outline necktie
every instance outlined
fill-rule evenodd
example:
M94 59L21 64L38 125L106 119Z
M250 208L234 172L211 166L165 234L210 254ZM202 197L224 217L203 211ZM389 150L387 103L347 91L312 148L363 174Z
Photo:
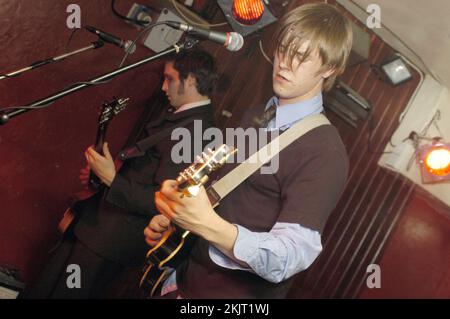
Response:
M267 127L268 123L276 116L276 107L275 103L272 103L270 107L266 109L264 113L260 116L253 119L253 120L257 127L263 128Z

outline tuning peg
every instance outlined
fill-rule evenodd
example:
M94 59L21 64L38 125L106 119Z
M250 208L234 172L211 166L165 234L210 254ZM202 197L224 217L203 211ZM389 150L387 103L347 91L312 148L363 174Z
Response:
M200 157L202 156L197 155L196 158L196 162L199 163L204 163L204 158Z

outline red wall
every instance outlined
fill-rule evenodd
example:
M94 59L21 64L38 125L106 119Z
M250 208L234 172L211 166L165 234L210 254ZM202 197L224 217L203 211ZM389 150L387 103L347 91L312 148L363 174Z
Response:
M366 287L361 291L360 298L450 298L450 209L440 204L422 191L416 191L402 215L379 263L381 274L381 287L370 289Z
M65 208L68 195L79 190L78 171L85 163L83 152L87 146L93 144L97 125L98 107L113 96L130 97L131 101L127 109L115 118L110 127L108 137L112 149L115 154L129 135L135 121L143 112L146 101L159 86L161 67L160 62L144 66L122 75L107 84L89 88L64 98L45 109L32 111L12 119L8 124L0 128L0 264L8 264L21 269L23 281L31 282L39 272L46 259L46 252L54 244L57 237L56 226ZM19 69L36 61L63 54L71 31L66 25L66 9L72 0L48 0L40 1L16 0L0 2L0 37L1 49L0 75ZM114 46L105 44L103 48L82 53L55 64L42 67L17 77L0 81L0 107L23 105L34 101L63 89L72 83L93 78L117 67L123 56L124 51ZM91 25L125 39L134 39L138 30L114 16L110 8L110 0L77 0L81 8L81 21L83 25ZM92 34L81 30L76 33L68 51L87 46L97 38ZM128 63L153 54L150 50L140 45L136 53L130 56ZM134 1L122 0L117 7L124 15Z

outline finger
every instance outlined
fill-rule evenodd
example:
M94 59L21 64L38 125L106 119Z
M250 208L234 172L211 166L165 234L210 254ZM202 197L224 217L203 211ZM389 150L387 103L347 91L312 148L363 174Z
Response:
M88 150L92 148L93 150L94 146L95 145L91 145L87 147L85 151L85 153L89 151Z
M162 236L162 234L158 232L155 232L148 227L144 229L144 234L146 238L153 240L157 240L161 238Z
M94 159L97 160L99 160L103 158L104 157L97 152L95 150L93 147L90 147L89 149L88 147L87 154L90 156Z
M178 192L177 182L174 180L167 180L163 182L160 192L168 199L175 202L180 203L180 192Z
M90 174L90 172L80 172L79 177L82 178L88 178Z
M149 239L151 238L146 237L145 240L145 241L149 246L153 247L157 245L159 241L156 240L156 241Z
M155 205L159 212L165 216L170 220L172 220L175 213L166 202L167 199L164 199L164 196L159 192L158 191L155 195Z
M108 143L105 142L103 145L103 153L106 158L110 160L113 160L110 152L109 149Z
M161 187L161 191L165 190L169 191L172 190L176 190L177 188L178 183L174 180L168 179L163 182Z
M92 168L92 164L94 161L94 160L90 154L86 152L85 155L86 160L90 168L91 170Z
M162 215L158 215L156 216L155 217L155 218L160 226L168 228L170 224L170 221L166 216Z
M149 226L152 230L157 232L162 233L162 232L167 230L170 227L167 225L165 226L159 223L158 220L152 220L152 221ZM162 216L166 219L168 218L163 215L160 216Z

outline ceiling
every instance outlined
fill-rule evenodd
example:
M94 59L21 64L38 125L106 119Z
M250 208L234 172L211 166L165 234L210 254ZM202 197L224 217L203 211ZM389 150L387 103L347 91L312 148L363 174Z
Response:
M443 85L450 89L450 0L378 0L375 2L372 0L340 0L341 3L349 2L355 4L364 10L371 4L375 3L379 5L381 10L381 19L382 27L389 30L397 37L418 56L429 71L434 74L437 80Z

